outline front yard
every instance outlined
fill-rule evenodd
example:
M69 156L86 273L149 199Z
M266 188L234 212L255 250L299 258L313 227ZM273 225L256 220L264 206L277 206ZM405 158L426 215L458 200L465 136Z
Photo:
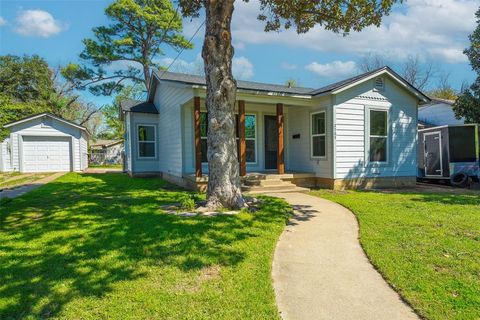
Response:
M412 306L420 315L428 319L480 319L480 192L466 191L461 193L405 192L386 193L374 192L343 192L317 191L312 194L340 203L350 209L357 215L360 227L360 241L371 261L391 284Z
M33 183L39 180L48 177L54 173L26 173L12 172L10 173L0 173L0 189L9 188L14 188L23 185Z
M182 217L164 214L160 208L163 204L179 202L186 194L159 179L133 179L119 174L85 175L70 173L19 198L0 202L0 319L28 319L47 318L80 319L272 319L278 318L271 281L271 263L275 244L284 227L289 208L283 201L273 199L267 200L256 214L244 213L234 216L196 217Z

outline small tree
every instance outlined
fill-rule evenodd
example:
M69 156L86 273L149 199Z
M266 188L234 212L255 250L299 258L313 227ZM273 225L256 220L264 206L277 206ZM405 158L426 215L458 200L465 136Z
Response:
M448 73L444 73L440 76L439 81L437 87L429 92L428 93L429 96L435 98L450 100L456 100L457 98L457 93L452 87L450 83L449 78L450 75Z
M106 8L105 14L114 22L110 25L93 28L95 39L87 39L83 40L85 47L80 56L82 61L81 65L71 63L63 69L62 74L79 89L89 88L94 95L110 95L121 90L125 82L142 83L148 91L150 79L150 68L161 68L156 58L164 54L163 47L167 46L177 50L193 47L182 35L182 18L174 8L170 0L116 0Z
M480 123L480 8L476 13L477 21L477 26L473 33L469 37L471 44L464 52L468 57L473 70L477 73L477 80L469 87L463 88L461 94L454 105L453 109L457 118L465 117L466 123Z
M207 196L207 205L212 208L223 206L231 208L236 208L244 206L244 202L241 192L234 131L235 123L234 108L237 86L232 74L232 59L234 52L232 45L231 24L235 0L178 0L184 16L198 17L201 9L205 9L206 28L202 54L206 77L207 88L206 99L208 114L208 131L207 135L209 176ZM392 6L397 0L334 0L330 1L298 0L259 0L261 11L257 18L265 22L265 31L276 31L285 28L296 27L297 33L305 33L317 24L336 33L341 32L345 34L351 31L359 31L370 25L380 26L382 16L389 13Z
M128 99L139 100L144 98L145 93L143 90L143 85L136 85L132 86L125 86L119 93L115 98L114 102L102 108L102 113L106 124L108 129L100 134L101 136L108 139L123 139L124 135L124 122L120 118L120 105L123 100Z

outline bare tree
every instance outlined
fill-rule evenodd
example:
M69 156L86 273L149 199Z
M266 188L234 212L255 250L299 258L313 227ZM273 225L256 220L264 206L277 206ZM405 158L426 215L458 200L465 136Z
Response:
M405 61L402 66L401 71L403 78L411 84L418 89L422 91L426 89L430 85L432 80L436 74L436 69L431 61L428 61L424 63L421 62L418 56L413 56L409 55Z
M362 57L358 63L358 68L360 72L364 73L372 71L388 65L388 62L385 56L377 53L375 53L370 52L368 53Z

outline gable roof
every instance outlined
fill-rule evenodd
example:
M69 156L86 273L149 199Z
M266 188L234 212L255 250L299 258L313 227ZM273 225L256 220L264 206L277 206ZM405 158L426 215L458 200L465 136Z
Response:
M154 104L151 102L140 101L131 99L126 99L122 101L121 100L120 105L122 111L132 112L145 113L158 114L158 111Z
M455 100L442 99L433 97L429 99L431 99L431 103L434 104L441 104L439 103L447 104L453 106L455 104Z
M4 128L7 128L23 123L36 119L44 117L48 117L54 119L58 121L74 127L84 131L89 134L88 130L84 127L75 123L52 114L47 112L43 112L45 113L41 113L29 116L13 122L8 123L4 125Z
M329 94L336 94L360 83L374 78L384 74L388 75L409 92L420 100L426 103L431 101L429 97L416 88L387 66L379 68L332 84L316 89L301 87L290 87L282 85L237 80L237 89L259 92L270 93L276 93L290 95L299 95L308 97L312 97ZM151 92L149 92L149 101L152 102L157 83L161 81L165 81L193 85L206 86L205 77L196 75L168 72L160 72L153 69L151 80Z
M353 77L331 84L313 91L309 94L315 96L327 94L336 94L345 90L360 83L374 78L384 74L388 75L407 90L421 100L427 103L432 100L422 92L407 81L399 75L388 66L385 66Z

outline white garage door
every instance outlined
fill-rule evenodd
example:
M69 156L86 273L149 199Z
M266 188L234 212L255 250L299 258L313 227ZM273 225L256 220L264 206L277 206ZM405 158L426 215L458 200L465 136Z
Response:
M23 172L46 172L71 171L71 149L70 145L71 141L70 137L41 137L23 136Z

